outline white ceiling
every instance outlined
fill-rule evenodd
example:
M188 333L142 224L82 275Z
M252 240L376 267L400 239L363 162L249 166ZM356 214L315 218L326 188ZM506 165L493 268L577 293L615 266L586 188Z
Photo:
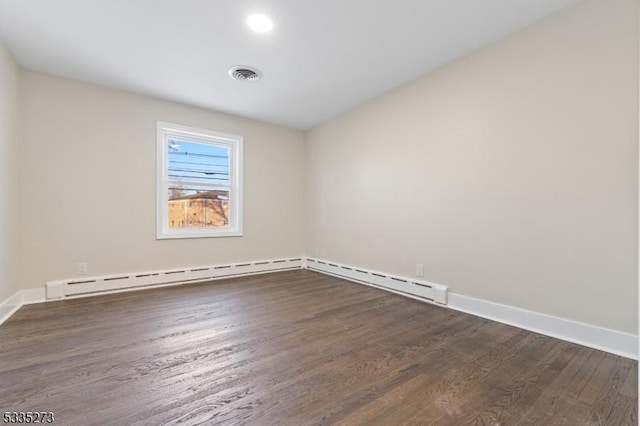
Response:
M0 36L22 66L27 69L231 113L299 129L307 129L410 81L452 60L519 30L577 1L574 0L0 0ZM263 80L254 84L231 80L226 71L233 65L255 66L265 74ZM268 34L253 34L245 24L246 16L256 12L268 14L274 21L274 30Z

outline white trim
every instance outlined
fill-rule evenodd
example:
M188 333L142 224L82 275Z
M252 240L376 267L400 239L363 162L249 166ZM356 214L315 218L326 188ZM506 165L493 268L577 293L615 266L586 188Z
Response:
M22 292L18 291L0 303L0 324L4 323L7 319L13 315L22 305L22 300L21 293Z
M414 299L448 307L452 309L545 335L585 346L633 359L638 359L638 336L597 326L535 312L449 292L447 286L425 282L411 278L397 277L408 283L399 282L406 288L399 287L390 274L342 264L335 262L307 257L305 263L307 269L377 288ZM435 292L433 301L418 294L412 294L410 283L425 283L440 291ZM440 293L439 299L434 298Z
M36 288L34 289L27 289L18 291L2 302L0 302L0 325L10 318L18 309L24 305L45 302L45 288Z
M306 258L300 256L289 258L252 261L201 267L191 267L167 270L141 272L49 281L44 288L27 289L19 291L0 303L0 325L9 318L23 305L75 298L81 298L100 295L204 282L220 279L262 274L289 270L302 269Z
M199 268L194 267L142 273L111 275L107 276L69 280L50 281L47 285L47 290L60 290L58 299L84 297L108 293L114 293L185 284L246 275L253 275L292 269L307 269L377 288L414 299L447 307L452 309L585 346L633 359L638 359L638 336L597 326L557 317L454 293L448 293L448 287L409 278L405 278L328 261L301 256L295 258L248 262ZM70 282L100 280L150 274L171 274L180 270L185 281L160 282L148 277L136 277L152 281L138 281L138 286L117 288L117 286L102 283L87 293L77 292L73 289L73 294L65 295L63 286ZM37 288L19 291L0 303L0 325L25 304L45 302L45 289ZM412 283L427 283L435 289L433 301L419 294L413 294L398 285L411 287ZM217 272L221 266L228 267L227 272ZM397 281L392 278L399 278L407 282ZM215 275L207 277L196 274ZM56 300L53 296L47 300Z
M449 308L545 335L633 359L638 359L638 336L593 325L553 316L471 297L455 293L449 293Z
M243 136L234 135L158 121L157 126L157 189L156 198L157 202L156 213L156 240L171 239L223 237L237 237L243 235L243 196L242 167L243 145ZM168 196L166 188L170 180L166 174L168 158L167 154L166 139L168 135L184 136L196 142L228 146L230 154L229 185L206 184L199 182L195 184L212 189L219 189L223 187L229 191L230 216L228 228L169 228L167 224L168 212Z

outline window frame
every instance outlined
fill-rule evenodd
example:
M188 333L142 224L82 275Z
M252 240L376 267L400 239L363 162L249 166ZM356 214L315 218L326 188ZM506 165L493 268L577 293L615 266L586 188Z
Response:
M156 239L177 239L200 238L234 237L243 236L242 217L242 169L243 137L235 135L158 121L157 126L157 174ZM168 223L169 217L169 184L176 181L168 178L168 143L167 138L171 136L177 136L190 141L228 147L229 151L229 185L213 184L203 184L199 182L180 181L181 184L191 184L208 187L212 189L229 188L229 226L224 228L170 228Z

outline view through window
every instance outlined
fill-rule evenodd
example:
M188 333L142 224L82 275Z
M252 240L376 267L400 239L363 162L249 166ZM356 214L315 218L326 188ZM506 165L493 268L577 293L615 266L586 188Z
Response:
M181 126L159 125L159 142L162 152L161 165L162 170L161 185L162 197L160 209L160 219L163 223L158 236L169 238L236 235L240 233L239 173L240 137L195 129L186 129Z

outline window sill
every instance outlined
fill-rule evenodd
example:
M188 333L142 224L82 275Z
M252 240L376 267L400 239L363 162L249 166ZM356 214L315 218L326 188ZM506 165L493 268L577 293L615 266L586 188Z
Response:
M179 233L170 233L158 234L156 237L157 240L174 239L182 239L205 238L215 238L238 237L242 237L243 235L242 231L233 230L233 231L218 232L212 233L204 233L200 232L196 233L187 233L183 232Z

